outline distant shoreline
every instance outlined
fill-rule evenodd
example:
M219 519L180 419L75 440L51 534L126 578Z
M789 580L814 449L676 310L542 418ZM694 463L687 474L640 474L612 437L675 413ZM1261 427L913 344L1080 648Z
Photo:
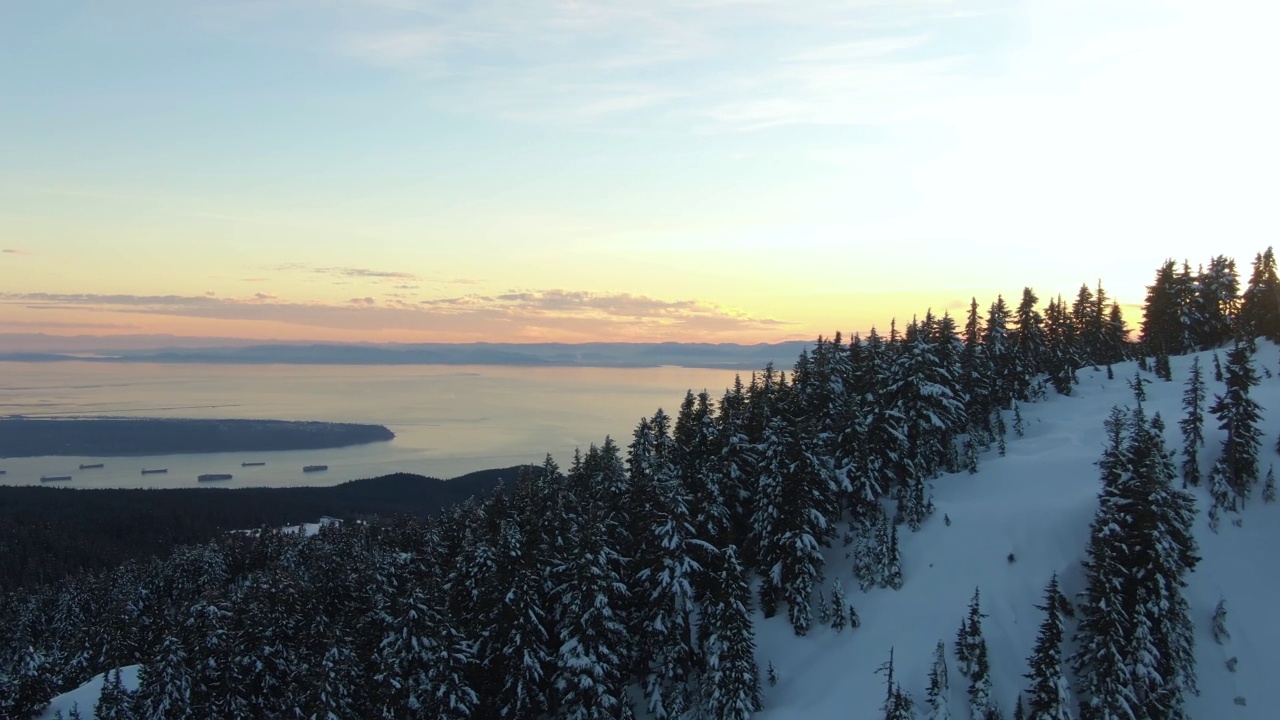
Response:
M295 450L332 449L392 440L396 435L383 425L277 420L103 417L42 417L10 416L0 418L0 457L13 458L47 456L125 457L232 452L265 452Z
M61 362L81 362L111 364L152 363L175 364L264 365L459 365L529 367L580 367L636 369L670 367L755 371L770 363L781 368L790 367L802 350L810 346L809 342L795 341L749 345L730 343L552 343L384 344L380 345L319 343L299 344L267 344L213 347L169 347L142 349L112 348L104 338L97 345L80 342L75 349L68 347L0 351L0 362L56 363Z

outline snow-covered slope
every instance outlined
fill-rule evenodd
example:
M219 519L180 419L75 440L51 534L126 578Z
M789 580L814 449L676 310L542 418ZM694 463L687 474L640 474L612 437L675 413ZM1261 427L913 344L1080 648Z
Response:
M886 693L883 677L874 673L894 648L896 677L920 704L924 697L934 648L940 638L948 643L952 717L968 718L967 683L955 668L953 642L975 587L980 587L996 702L1007 719L1027 681L1022 677L1043 614L1035 608L1052 573L1058 572L1064 593L1073 598L1085 587L1081 565L1100 486L1096 462L1104 447L1103 421L1113 405L1135 405L1127 380L1135 374L1134 362L1114 366L1115 380L1107 380L1105 371L1082 370L1074 394L1021 407L1027 431L1022 439L1009 435L1007 457L983 454L978 474L945 475L934 482L935 513L917 534L902 528L904 588L859 592L843 547L827 552L827 593L832 579L839 576L860 616L862 627L840 633L816 624L807 638L795 637L784 614L757 622L758 660L763 669L771 662L777 670L777 686L765 684L762 720L876 718ZM1275 720L1280 714L1273 669L1280 666L1280 615L1273 606L1280 593L1280 504L1268 505L1255 498L1240 516L1241 528L1225 518L1217 535L1207 525L1208 492L1195 489L1201 511L1195 527L1203 559L1191 576L1186 592L1197 626L1197 663L1201 695L1187 699L1189 713L1194 718ZM1166 446L1180 451L1181 394L1193 356L1172 358L1174 382L1155 381L1147 387L1146 414L1160 413L1167 425ZM1271 448L1280 429L1280 378L1264 378L1251 394L1264 408L1261 474L1278 457ZM1202 470L1216 459L1222 438L1212 415L1206 415ZM1209 629L1218 599L1226 598L1230 641L1218 646ZM1254 369L1277 368L1277 347L1260 341ZM1213 380L1212 353L1201 354L1210 403L1223 386ZM1225 667L1230 657L1239 658L1234 674Z

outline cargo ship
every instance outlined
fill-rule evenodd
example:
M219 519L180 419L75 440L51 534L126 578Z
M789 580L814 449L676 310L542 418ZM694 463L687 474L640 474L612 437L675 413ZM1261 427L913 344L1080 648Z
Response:
M64 481L72 480L72 475L60 475L58 476L41 476L40 480L43 482Z
M264 462L242 462L242 467L249 467L264 466L267 464Z
M308 465L303 467L303 472L307 473L327 471L330 467L327 465Z
M198 482L203 482L227 480L232 479L232 475L228 473L213 473L211 474L202 474L197 477Z
M169 472L167 468L162 469L142 469L141 472L142 475L157 474L165 474Z
M93 463L89 464L80 464L78 468L82 470L89 469L100 469L104 467L104 463Z

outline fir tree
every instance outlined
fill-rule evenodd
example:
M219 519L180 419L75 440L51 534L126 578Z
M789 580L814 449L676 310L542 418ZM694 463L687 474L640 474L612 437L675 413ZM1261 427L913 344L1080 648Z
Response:
M701 630L703 670L700 681L701 706L706 716L728 720L745 720L762 707L760 681L755 656L755 645L751 618L750 591L746 573L737 558L736 549L731 545L719 554L712 590L703 608ZM771 662L769 666L771 685L777 682Z
M848 602L840 581L837 577L833 582L831 597L831 627L838 632L842 632L845 627L848 623Z
M36 649L32 644L28 643L19 651L14 666L10 669L8 681L0 674L0 689L5 691L4 695L0 695L0 710L8 710L17 718L31 717L40 711L54 694L57 682L54 668L47 653Z
M105 674L102 688L94 709L95 717L99 720L134 720L132 693L123 685L120 669L115 669Z
M876 670L877 674L884 674L886 681L886 698L882 708L885 720L915 720L915 710L914 703L909 694L905 692L895 678L894 655L893 647L891 648L889 660Z
M1147 397L1145 387L1151 381L1144 379L1139 371L1135 371L1134 378L1128 383L1133 393L1136 401L1140 404L1147 401Z
M1251 340L1258 337L1264 337L1274 340L1280 340L1280 280L1277 276L1277 264L1272 248L1268 247L1266 251L1257 255L1254 261L1251 275L1246 288L1242 295L1238 319L1239 333L1245 338Z
M1262 498L1265 503L1274 503L1276 500L1276 484L1273 465L1269 467L1263 486Z
M1250 388L1258 385L1259 381L1251 363L1248 347L1237 343L1230 352L1225 370L1225 394L1217 396L1210 410L1219 420L1219 428L1226 432L1221 455L1226 481L1240 503L1247 499L1258 479L1258 454L1261 433L1258 427L1261 417L1261 407L1250 396Z
M973 649L971 666L972 670L971 681L968 687L970 714L971 718L982 718L986 720L994 714L998 719L998 714L991 698L992 686L987 648L985 640L980 639Z
M1203 428L1203 409L1205 398L1205 389L1198 355L1193 360L1183 397L1184 416L1179 422L1183 443L1183 453L1182 474L1184 485L1198 486L1202 480L1199 466L1198 449L1204 445Z
M970 700L970 717L975 718L984 718L991 705L990 697L991 687L986 641L983 635L981 620L986 616L980 611L980 591L976 588L970 603L968 612L957 634L956 644L957 666L963 676L969 680L968 692Z
M1224 381L1222 366L1218 353L1216 351L1213 353L1214 373L1214 377L1215 381L1220 383Z
M1078 648L1072 659L1085 699L1080 711L1083 719L1126 717L1141 708L1138 718L1184 719L1183 694L1196 691L1193 628L1183 591L1186 576L1199 561L1192 529L1196 505L1189 494L1172 486L1177 471L1160 438L1139 409L1127 419L1116 409L1106 424L1110 443L1099 463L1103 476L1103 488L1088 547L1086 600L1077 636Z
M1025 433L1025 425L1020 410L1019 404L1016 401L1013 405L1014 420L1013 427L1016 436L1020 437L1024 437Z
M186 652L177 638L171 635L165 638L154 661L142 666L139 675L139 685L134 700L136 718L140 720L162 720L173 717L187 717L190 713L191 687L191 677L188 670Z
M1226 620L1227 612L1225 604L1225 598L1222 598L1216 606L1212 619L1212 631L1215 641L1220 645L1224 644L1226 640L1230 640L1230 635L1226 627Z
M1029 691L1029 720L1071 720L1075 718L1068 682L1063 672L1062 653L1061 647L1064 635L1064 622L1063 611L1068 605L1068 601L1059 590L1056 572L1045 589L1044 604L1036 607L1046 614L1040 628L1032 654L1028 661L1030 669L1025 677L1032 682ZM1019 708L1021 708L1021 696L1019 696Z
M618 608L626 603L626 588L614 570L615 551L605 545L599 510L588 507L575 521L574 535L578 538L577 548L568 555L567 564L557 575L563 578L563 584L554 591L561 611L558 632L559 647L553 683L559 695L557 716L571 720L600 720L632 717L632 710L626 695L625 657L620 656L619 649L626 647L626 629L618 615Z
M884 586L898 591L903 585L903 579L899 547L897 526L889 523L889 542L885 556L884 579Z
M944 642L939 639L934 652L934 658L929 677L929 684L926 695L926 715L925 720L949 720L951 716L949 705L949 672L946 660L946 647Z

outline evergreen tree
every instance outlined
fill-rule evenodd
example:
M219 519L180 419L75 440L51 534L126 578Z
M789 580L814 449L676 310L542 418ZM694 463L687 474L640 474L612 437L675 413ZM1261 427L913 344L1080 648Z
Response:
M1200 273L1198 282L1199 294L1197 308L1200 321L1196 338L1197 345L1204 350L1220 346L1232 337L1235 317L1238 310L1240 289L1235 260L1220 255L1210 260L1208 267Z
M949 705L949 672L946 660L946 650L945 643L939 639L934 652L934 660L930 670L928 690L926 696L926 715L925 720L950 720L951 716Z
M1254 261L1250 278L1242 296L1238 318L1238 329L1241 336L1247 340L1264 337L1274 340L1280 340L1280 280L1277 276L1277 267L1273 249L1268 247L1266 251L1257 255Z
M422 581L407 573L406 582L383 619L386 632L377 655L378 679L388 691L382 698L382 716L388 718L436 718L453 720L471 717L478 700L476 693L466 682L466 675L475 661L474 648L441 610L445 599L429 592Z
M1047 337L1043 325L1043 318L1036 308L1038 299L1031 287L1025 287L1016 314L1017 328L1014 335L1017 368L1020 379L1013 398L1025 401L1032 399L1029 383L1030 379L1045 370L1045 359L1048 349Z
M986 641L981 639L973 648L971 667L972 671L968 688L970 711L971 718L981 718L985 720L993 715L1000 717L991 698L992 685Z
M914 720L915 716L914 702L895 679L894 652L891 647L889 660L877 669L877 674L883 674L886 679L886 698L882 708L885 720Z
M1220 645L1231 638L1226 626L1226 617L1227 613L1225 605L1225 600L1223 597L1216 606L1212 619L1212 631L1215 641Z
M831 598L831 627L838 632L842 632L849 620L847 611L848 603L840 580L837 577L833 582Z
M973 682L979 675L979 655L985 659L986 650L981 621L987 616L980 611L980 589L976 588L969 606L967 614L958 631L955 646L958 661L957 666L962 675Z
M618 616L617 608L626 604L626 588L614 571L614 551L605 545L599 510L588 507L575 521L574 535L578 538L577 548L568 555L566 565L558 575L564 582L554 590L560 608L558 633L559 647L553 684L559 694L557 716L571 720L627 720L632 717L632 708L626 696L625 658L618 653L627 643L626 629Z
M695 397L691 390L687 393L676 420L673 438L676 458L675 464L683 494L688 498L690 520L697 533L698 538L718 547L722 545L729 534L731 522L728 503L725 495L726 481L720 460L722 442L716 424L709 394L704 390Z
M900 590L904 582L902 573L897 526L887 522L889 540L885 554L885 563L883 571L883 586L896 590Z
M1258 454L1261 433L1258 427L1261 417L1261 407L1250 396L1250 388L1257 385L1259 381L1253 368L1247 346L1237 343L1230 352L1225 369L1225 395L1215 396L1215 403L1209 410L1219 419L1219 428L1226 432L1221 455L1226 481L1240 503L1248 498L1258 479ZM1230 509L1237 508L1234 501Z
M1150 381L1143 378L1140 371L1135 370L1134 378L1128 383L1133 393L1136 401L1140 404L1147 401L1147 397L1145 389L1146 385L1150 384Z
M1155 357L1181 354L1190 349L1189 335L1183 321L1184 314L1190 309L1184 305L1186 299L1185 282L1178 278L1176 261L1170 259L1165 261L1157 271L1156 279L1148 288L1141 327L1140 338L1145 353Z
M1268 472L1264 481L1262 497L1264 502L1273 504L1276 500L1276 484L1273 466L1269 466Z
M1024 676L1032 682L1029 691L1029 720L1074 720L1075 716L1067 679L1063 672L1061 647L1064 635L1064 608L1069 607L1067 599L1060 593L1056 572L1046 587L1044 597L1044 605L1036 607L1045 613L1032 654L1028 661L1031 670ZM1021 708L1021 696L1019 696L1019 708Z
M123 684L120 669L115 669L105 674L102 688L94 709L95 717L99 720L133 720L135 716L132 711L133 703L132 694Z
M142 666L139 675L139 685L134 699L135 715L139 720L164 720L175 717L186 717L190 715L191 677L188 669L186 652L181 643L176 637L170 635L165 638L157 656L153 661Z
M745 720L762 707L759 673L755 658L755 646L751 616L750 591L746 572L738 560L735 546L729 546L718 555L712 590L703 609L700 635L704 668L700 683L701 708L707 717L729 720Z
M492 611L491 630L485 641L490 651L485 653L487 674L498 679L496 689L486 701L497 701L496 716L505 720L534 717L545 713L549 705L546 680L549 671L554 665L550 634L551 619L543 605L539 590L540 574L536 558L528 556L524 550L525 544L516 521L503 523L499 540L500 572L494 581L500 588L505 588L499 603Z
M1184 485L1200 485L1201 475L1199 466L1198 449L1204 445L1203 430L1203 409L1205 398L1205 389L1198 355L1193 360L1183 397L1184 416L1179 422L1183 443L1183 453L1182 474Z
M681 486L673 477L657 481L654 523L647 530L647 540L639 544L643 555L635 559L638 569L632 591L638 601L635 607L640 620L639 655L647 665L644 670L644 685L650 712L659 720L678 716L677 711L686 701L683 679L691 674L695 659L693 624L695 612L694 583L702 568L694 556L696 550L709 557L716 550L694 537L685 495Z
M0 686L9 697L0 697L0 709L7 709L16 718L28 718L33 716L46 706L49 700L54 694L56 686L54 672L46 654L35 649L32 645L28 644L18 655L15 665L10 672L9 682Z
M1128 420L1116 409L1106 424L1110 442L1099 464L1104 479L1099 508L1094 521L1085 564L1087 584L1083 614L1077 633L1078 649L1071 659L1085 697L1081 710L1082 719L1131 717L1144 720L1185 718L1183 693L1195 691L1193 628L1183 590L1186 575L1199 561L1192 529L1195 509L1193 498L1171 484L1177 472L1159 434L1152 429L1139 408Z

